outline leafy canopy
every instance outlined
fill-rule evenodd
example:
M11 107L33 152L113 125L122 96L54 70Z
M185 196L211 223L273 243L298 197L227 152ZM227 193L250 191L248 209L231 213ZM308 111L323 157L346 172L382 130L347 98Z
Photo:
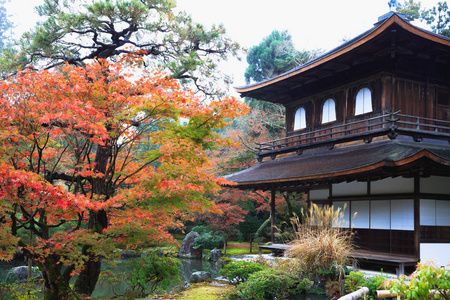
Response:
M398 12L404 13L408 19L412 21L417 19L423 21L425 21L427 25L430 25L432 31L441 35L450 36L450 10L448 10L448 5L447 1L439 1L436 6L428 9L422 7L421 3L413 0L405 0L401 5L396 8Z
M259 45L251 47L247 55L247 61L249 65L245 72L245 79L248 84L252 80L258 82L277 76L315 57L321 52L320 50L312 51L300 51L296 50L293 44L291 35L286 30L282 31L274 30L271 34L263 39Z
M221 25L212 27L208 29L192 20L190 16L183 12L176 12L176 5L174 0L76 0L72 1L52 0L44 0L44 4L37 7L38 14L45 19L31 31L23 35L20 44L20 51L15 59L21 68L29 64L47 69L67 63L81 65L95 58L104 59L114 58L121 54L139 51L140 55L148 56L147 64L154 68L161 67L173 78L182 79L194 85L199 90L208 95L217 95L217 82L230 83L230 78L221 73L217 66L219 62L237 54L240 48L238 44L231 41L225 34L225 28Z
M9 30L13 28L13 23L9 18L5 5L9 0L0 0L0 52L7 44L9 40L9 38L7 34Z
M206 151L229 143L214 131L227 125L227 120L246 113L248 107L232 97L205 104L191 91L182 89L178 81L159 71L143 72L139 79L134 79L133 74L141 63L133 57L127 57L115 64L104 60L79 67L67 64L61 66L60 70L22 71L10 80L0 83L0 196L0 257L4 260L11 259L19 246L22 252L36 263L42 271L51 275L44 277L47 291L53 291L55 300L69 291L69 278L82 270L87 262L102 257L114 257L116 247L135 248L149 241L158 242L172 240L166 228L180 226L186 211L201 211L215 208L204 195L217 193L221 180L203 171L208 162Z

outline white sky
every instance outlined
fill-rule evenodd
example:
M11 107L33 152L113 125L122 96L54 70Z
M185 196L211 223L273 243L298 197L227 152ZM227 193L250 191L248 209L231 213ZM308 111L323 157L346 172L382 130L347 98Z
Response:
M193 20L208 26L212 24L224 24L229 36L243 47L249 48L260 43L263 38L271 33L274 29L287 30L292 35L295 47L300 50L311 50L320 48L324 50L329 50L341 44L343 40L351 38L371 28L378 18L389 11L388 0L280 0L276 1L270 0L177 0L178 8L187 12L192 15ZM7 8L17 26L17 32L21 32L32 26L37 21L37 15L34 11L34 6L41 4L43 0L10 0ZM244 56L241 62L233 61L225 64L224 71L234 76L234 86L245 85L244 74L247 64ZM422 7L430 8L435 5L439 0L421 0Z

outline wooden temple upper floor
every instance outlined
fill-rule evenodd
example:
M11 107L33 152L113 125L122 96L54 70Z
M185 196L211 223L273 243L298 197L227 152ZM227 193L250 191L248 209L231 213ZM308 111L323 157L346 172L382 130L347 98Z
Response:
M382 72L373 75L361 80L351 81L339 86L325 88L320 92L300 96L297 100L285 104L286 110L286 137L280 139L259 143L257 157L260 162L265 156L274 159L277 155L295 152L301 154L303 150L318 147L327 146L331 148L338 144L361 140L367 143L371 142L374 137L387 136L392 139L400 135L404 135L412 137L414 141L419 142L424 139L450 142L450 86L422 81L413 80L407 77L396 76Z
M434 119L417 116L405 115L399 111L395 112L384 112L368 117L368 118L345 123L336 122L335 124L326 126L315 130L304 130L298 133L292 134L284 138L265 142L258 145L258 151L257 158L260 162L266 157L274 159L279 155L296 152L300 156L304 150L319 147L328 147L331 149L340 144L357 141L362 141L366 143L372 142L373 138L384 136L395 139L399 136L408 136L416 142L420 143L425 139L427 142L434 141L439 143L446 142L450 145L450 120Z
M274 158L280 154L296 152L301 154L304 149L322 146L334 147L334 145L359 140L370 142L374 137L388 135L390 139L400 135L411 136L414 141L437 142L441 143L450 140L450 38L429 32L413 25L396 13L391 13L374 24L374 27L334 49L310 61L276 77L236 89L242 96L284 105L286 109L286 137L278 140L265 142L258 146L258 158L270 157Z

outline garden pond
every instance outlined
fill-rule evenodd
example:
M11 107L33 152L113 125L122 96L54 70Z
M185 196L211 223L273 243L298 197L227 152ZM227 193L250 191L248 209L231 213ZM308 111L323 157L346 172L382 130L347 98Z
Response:
M116 260L116 266L105 263L102 264L102 274L99 279L92 297L96 299L109 299L117 295L123 295L125 290L127 287L127 283L123 280L112 282L111 277L107 274L122 274L127 271L129 267L127 264L128 259ZM203 271L210 272L212 279L220 276L219 269L215 264L210 262L210 261L198 259L179 259L181 262L180 272L183 282L189 282L192 273L198 271ZM24 260L13 260L9 262L2 262L0 265L0 282L5 282L7 274L11 268L25 265ZM328 298L323 295L306 295L302 294L295 298L290 298L297 300L324 300Z

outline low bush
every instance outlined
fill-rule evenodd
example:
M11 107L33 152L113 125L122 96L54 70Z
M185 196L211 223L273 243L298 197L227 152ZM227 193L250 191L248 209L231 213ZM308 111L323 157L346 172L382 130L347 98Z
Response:
M307 278L301 278L293 274L277 268L268 268L252 274L248 279L247 282L241 283L238 287L239 296L248 299L256 300L273 299L284 299L290 295L294 295L310 289L314 283Z
M30 281L31 282L15 283L6 283L0 282L0 300L37 300L41 298L39 294L41 293L43 287L37 284L36 282Z
M204 226L196 226L192 228L192 231L199 233L199 236L194 240L193 247L195 249L202 247L202 249L208 249L213 250L211 249L218 248L224 241L224 236L216 232L215 232L208 227Z
M387 280L387 277L382 274L366 278L363 273L359 271L357 272L352 271L349 275L346 276L345 281L345 286L346 292L350 293L355 291L362 287L367 287L369 290L368 299L376 299L376 291L380 289L384 289L384 284Z
M250 261L234 261L224 266L224 268L220 270L220 274L226 278L227 278L230 283L236 285L242 282L247 281L250 275L256 272L263 270L264 267L260 264Z
M355 272L353 270L350 274L345 277L345 288L346 292L351 293L361 288L359 287L364 287L366 283L366 280L363 273L359 271Z
M415 272L409 277L403 275L396 279L389 282L391 292L395 292L403 298L412 299L450 299L450 270L446 270L444 267L440 268L427 264L423 264L419 263Z
M180 261L171 257L160 256L154 251L146 254L139 258L130 259L129 264L131 266L131 270L127 272L127 280L130 287L130 291L138 291L140 295L138 296L144 296L155 291L157 289L165 289L172 283L180 280L179 270L181 265Z

